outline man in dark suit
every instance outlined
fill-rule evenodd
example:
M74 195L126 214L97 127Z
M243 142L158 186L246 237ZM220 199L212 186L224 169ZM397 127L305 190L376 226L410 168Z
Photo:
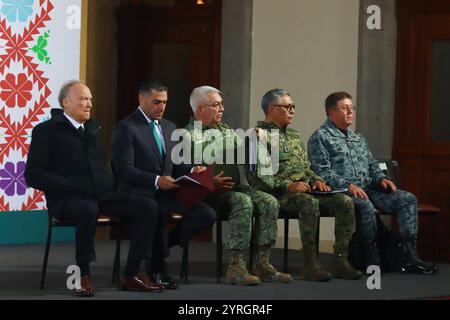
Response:
M199 203L190 208L184 206L172 196L170 191L176 189L175 178L193 172L202 172L205 168L186 165L174 165L171 155L175 142L170 140L172 133L176 128L175 124L163 118L168 98L168 88L158 82L144 82L139 89L139 107L129 116L118 124L113 133L112 150L112 158L116 175L119 185L119 190L125 190L134 195L145 196L158 201L159 207L166 219L168 213L174 211L183 215L183 219L170 233L168 238L160 223L156 234L153 259L148 271L153 281L164 283L166 288L175 289L176 285L168 273L164 260L169 254L168 248L177 245L186 246L191 238L213 225L216 220L216 214L214 210L203 203Z
M121 217L131 222L132 235L127 263L122 284L123 290L148 291L161 291L161 285L152 283L145 274L139 272L140 260L149 260L152 255L153 236L158 218L157 204L154 200L133 195L129 196L124 192L113 192L114 183L113 178L101 154L99 139L101 128L99 124L91 118L92 96L88 87L82 81L70 81L63 86L59 94L59 101L62 109L51 109L51 119L36 126L33 130L25 173L26 182L32 187L45 192L49 214L58 220L68 220L76 224L76 262L81 272L81 289L75 290L78 296L93 296L95 291L92 285L89 264L96 259L94 243L97 218L100 213Z

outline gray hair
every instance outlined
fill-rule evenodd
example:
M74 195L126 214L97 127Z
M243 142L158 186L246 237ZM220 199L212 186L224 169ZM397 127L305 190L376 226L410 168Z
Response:
M63 100L67 97L71 87L75 86L73 85L81 84L85 85L85 82L80 80L71 80L67 82L63 84L63 85L59 92L58 96L58 100L61 108L63 108Z
M190 103L194 116L197 112L197 110L200 105L204 102L205 98L205 96L211 93L217 93L222 96L222 93L217 89L213 87L209 86L200 86L202 87L198 87L193 90L190 96Z
M284 96L290 96L290 93L283 89L278 88L268 91L263 97L261 103L261 107L266 115L268 114L269 108L270 105L278 103L279 99Z

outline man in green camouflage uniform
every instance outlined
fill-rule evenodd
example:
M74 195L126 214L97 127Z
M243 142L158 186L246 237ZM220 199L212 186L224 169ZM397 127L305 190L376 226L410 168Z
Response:
M295 111L295 106L292 99L287 91L280 89L273 89L265 94L262 100L262 107L265 114L265 122L258 122L257 127L263 129L265 134L261 139L268 145L268 150L272 149L272 143L276 143L273 136L278 132L279 141L278 156L278 171L274 175L274 188L264 182L260 175L254 174L249 180L251 185L261 190L270 191L277 197L282 210L298 216L303 247L304 265L302 278L313 281L329 281L333 277L345 279L358 279L362 276L360 272L352 268L347 259L349 241L354 222L354 207L351 198L341 193L320 196L309 194L314 190L325 192L332 191L323 179L315 174L311 169L303 143L297 131L288 127L292 122ZM319 220L320 210L325 210L336 217L335 228L336 243L334 248L335 256L331 269L331 274L323 269L317 258L316 252L316 233Z
M230 176L225 176L223 171L213 178L217 189L210 201L220 216L230 222L230 235L227 244L231 257L226 276L231 283L241 285L254 285L263 281L292 282L292 277L288 274L278 272L269 262L270 251L277 238L277 222L279 207L277 200L269 194L257 190L245 184L239 177L245 178L245 174L240 174L236 163L222 167L231 172L234 179ZM195 117L186 128L189 132L191 141L191 151L197 151L200 155L191 155L195 163L201 159L201 163L211 164L222 162L216 159L226 160L227 149L231 149L233 155L237 146L242 145L243 140L231 130L229 126L221 121L224 107L220 91L212 87L203 86L193 90L190 100L191 106ZM259 217L256 227L256 242L258 246L258 250L256 262L249 274L244 258L244 252L250 247L252 218L255 214ZM210 159L203 159L202 155L209 151Z

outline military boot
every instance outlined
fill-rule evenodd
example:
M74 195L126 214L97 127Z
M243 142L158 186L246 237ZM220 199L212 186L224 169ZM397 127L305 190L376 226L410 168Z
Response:
M355 270L350 264L347 259L348 248L344 247L340 248L337 244L334 248L334 259L330 269L333 278L338 278L346 280L356 280L361 278L362 274L359 270Z
M276 270L274 266L269 263L270 252L271 250L271 245L260 246L258 252L258 260L255 266L252 267L252 274L259 277L262 281L269 282L275 282L288 283L293 280L291 275L286 273L282 273Z
M231 250L231 257L229 265L227 271L226 275L226 279L232 284L241 285L256 285L262 282L257 276L252 275L248 272L244 258L244 251L240 250Z
M436 266L431 266L422 261L417 255L416 238L412 236L412 238L402 240L401 243L402 252L401 267L401 273L409 273L429 275L435 274L439 270L437 270Z
M301 278L305 280L323 282L330 281L332 277L330 273L324 270L320 264L317 257L317 251L315 245L310 245L303 248L303 257L304 259L303 270Z

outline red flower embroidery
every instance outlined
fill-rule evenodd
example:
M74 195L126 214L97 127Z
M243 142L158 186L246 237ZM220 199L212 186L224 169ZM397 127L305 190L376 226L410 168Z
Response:
M32 96L31 92L32 88L32 82L27 79L27 75L23 73L17 74L17 82L15 74L7 74L4 80L0 81L0 87L1 89L0 98L7 103L6 104L9 108L20 107L22 108L25 107L27 102L31 100Z

